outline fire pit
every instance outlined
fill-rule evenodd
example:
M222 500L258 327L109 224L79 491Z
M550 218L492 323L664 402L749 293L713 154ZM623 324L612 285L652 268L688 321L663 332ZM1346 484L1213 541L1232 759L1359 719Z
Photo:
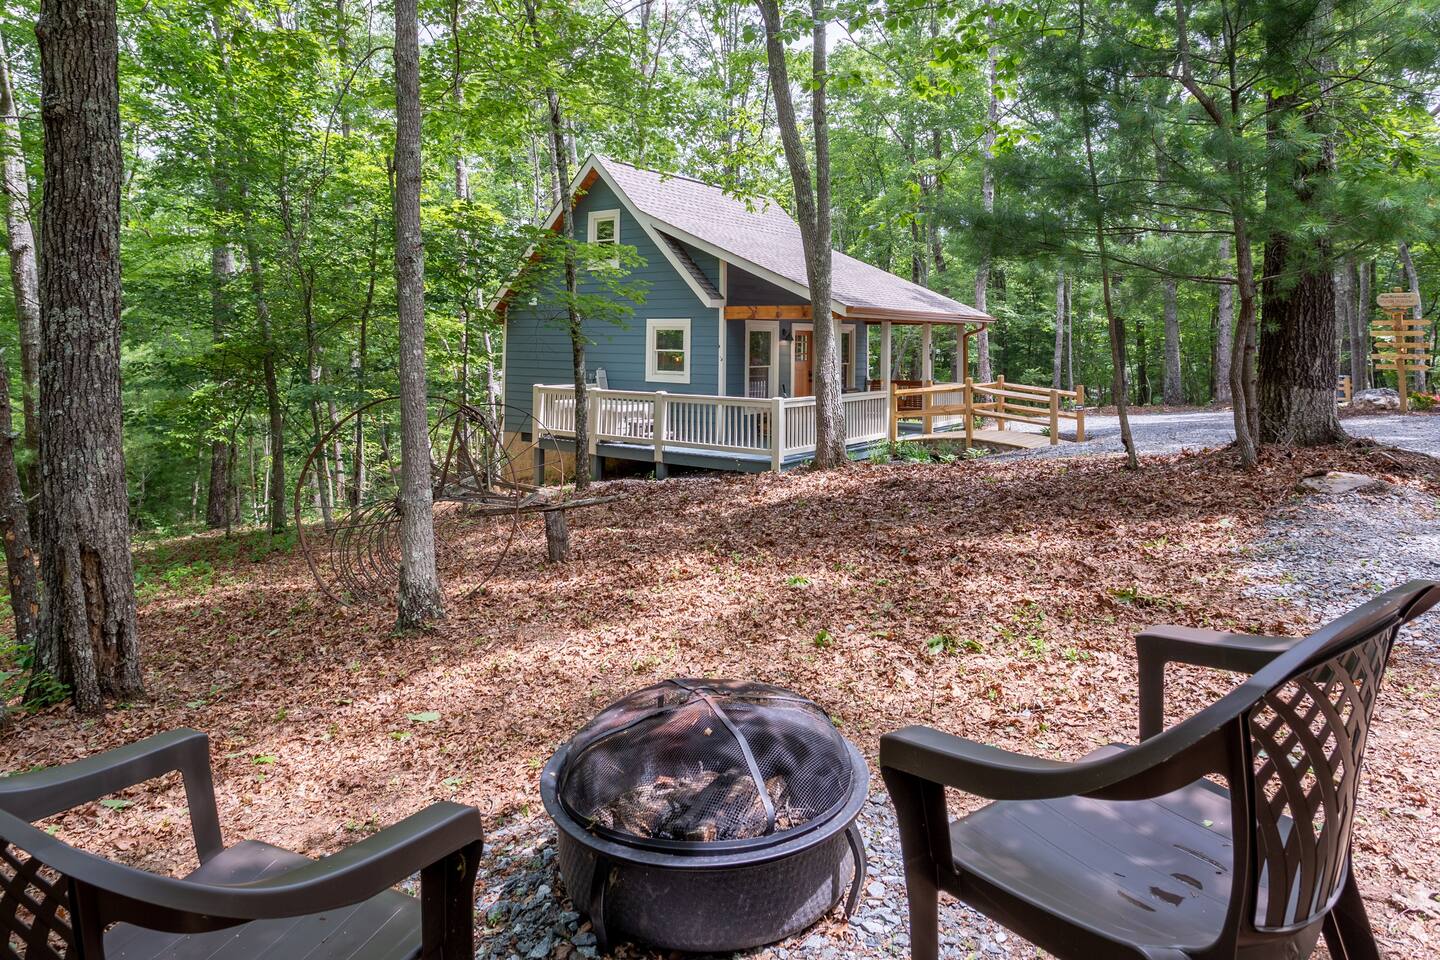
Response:
M608 706L553 755L542 775L542 799L559 828L558 856L561 873L573 902L590 918L602 950L614 942L635 941L670 950L715 952L742 949L778 941L809 926L848 893L847 912L853 909L865 875L865 852L855 822L868 793L868 770L858 751L842 738L816 703L778 687L752 682L677 679L642 689Z

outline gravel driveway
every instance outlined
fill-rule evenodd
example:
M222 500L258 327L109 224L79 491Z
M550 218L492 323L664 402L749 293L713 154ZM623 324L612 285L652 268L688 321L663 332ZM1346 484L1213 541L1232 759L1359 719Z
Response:
M1234 440L1232 416L1229 410L1137 414L1130 417L1133 435L1142 454L1170 454L1226 445ZM1388 415L1350 417L1342 420L1342 427L1353 436L1369 438L1381 443L1440 457L1440 415L1413 414L1408 416ZM1076 456L1123 452L1117 416L1109 415L1087 415L1087 442L1082 445L1069 445L1023 454L1029 456ZM1073 431L1062 434L1073 438Z

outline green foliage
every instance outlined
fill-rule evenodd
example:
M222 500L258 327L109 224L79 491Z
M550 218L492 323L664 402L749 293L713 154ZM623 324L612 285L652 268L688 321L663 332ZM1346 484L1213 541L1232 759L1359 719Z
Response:
M29 645L20 643L12 637L0 638L0 729L11 713L21 710L38 709L63 701L68 695L68 688L49 675L32 673L34 661L33 650ZM3 599L8 605L8 596Z
M931 654L955 655L961 652L982 652L985 648L980 641L972 637L961 639L949 634L942 633L929 637L926 641L926 650Z

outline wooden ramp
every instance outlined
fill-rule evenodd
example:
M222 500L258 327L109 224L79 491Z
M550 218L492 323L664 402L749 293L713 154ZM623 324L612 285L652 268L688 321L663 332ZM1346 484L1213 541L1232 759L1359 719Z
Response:
M1014 430L976 429L971 432L972 445L1026 450L1043 448L1051 446L1050 438L1041 434ZM907 442L925 442L929 441L965 443L965 433L957 430L948 432L912 434L901 434L900 439ZM1070 445L1073 441L1061 438L1058 445Z

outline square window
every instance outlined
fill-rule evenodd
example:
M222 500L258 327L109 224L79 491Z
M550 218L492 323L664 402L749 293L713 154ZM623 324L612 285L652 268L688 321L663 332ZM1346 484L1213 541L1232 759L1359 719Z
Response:
M591 246L618 247L620 240L619 210L594 211L589 215L588 224L587 241ZM618 267L619 259L618 254L607 260L599 260L598 264L606 264L612 267Z

